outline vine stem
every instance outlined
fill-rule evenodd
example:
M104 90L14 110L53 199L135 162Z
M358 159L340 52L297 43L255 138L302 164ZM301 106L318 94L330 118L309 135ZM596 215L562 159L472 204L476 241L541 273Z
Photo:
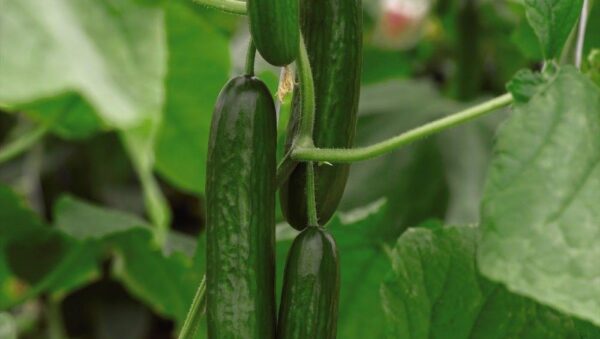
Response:
M299 49L299 54L297 62L297 69L299 76L300 84L301 106L301 118L298 136L294 142L294 146L303 147L313 147L314 145L312 136L313 132L314 122L315 103L314 94L314 83L309 60L305 44L301 34Z
M376 157L392 151L418 140L477 118L508 105L513 102L512 94L508 93L454 114L426 124L381 142L365 147L349 149L316 148L314 147L298 147L293 150L291 156L293 160L302 161L313 161L337 163L347 163L364 160Z
M48 300L47 311L48 333L49 339L65 339L67 338L61 309L60 304L60 300L52 297Z
M306 186L307 208L308 220L309 226L318 226L318 220L316 206L315 182L314 167L314 162L310 162L306 164Z
M577 68L580 70L583 57L583 53L587 23L588 18L589 6L589 0L584 0L583 3L579 24L577 40L576 46L575 57L575 63Z
M256 47L251 37L249 44L246 57L245 71L247 76L254 76L255 72Z
M198 4L223 11L228 13L240 15L246 15L247 11L246 6L246 1L230 0L193 0Z
M196 337L196 333L199 327L200 321L205 310L205 302L206 280L206 276L204 275L199 285L185 320L180 333L178 339L192 339Z

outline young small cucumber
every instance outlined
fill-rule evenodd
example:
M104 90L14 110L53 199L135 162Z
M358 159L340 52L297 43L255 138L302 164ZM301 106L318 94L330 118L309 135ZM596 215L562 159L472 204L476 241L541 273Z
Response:
M338 255L335 242L332 236L321 227L309 226L297 236L292 245L286 263L277 332L277 339L336 339L340 278Z
M247 7L250 24L250 30L252 38L257 49L263 58L272 65L279 66L283 66L292 63L298 54L300 30L299 17L299 9L298 0L247 0Z
M326 148L352 148L355 133L360 84L362 57L362 12L360 0L301 0L300 7L302 32L307 50L314 80L316 110L313 137L315 146ZM344 191L349 172L349 166L341 164L315 166L316 205L319 224L323 225L328 222L337 208ZM287 220L294 228L301 230L308 224L306 209L306 165L301 163L296 168L281 188L279 196L283 213ZM299 128L300 110L299 91L295 91L286 145L289 150Z
M233 338L274 338L276 326L274 279L275 251L274 223L276 158L276 117L273 99L266 86L258 79L247 76L240 76L229 81L219 95L212 118L208 149L206 191L207 227L207 303L208 337L212 339Z

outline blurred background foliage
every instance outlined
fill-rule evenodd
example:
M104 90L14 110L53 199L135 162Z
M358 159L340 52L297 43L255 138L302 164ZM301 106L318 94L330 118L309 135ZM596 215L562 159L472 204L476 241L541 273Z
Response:
M203 244L204 210L203 197L207 138L214 101L227 79L242 72L248 38L248 19L201 7L190 0L2 0L0 16L0 143L31 139L25 152L3 162L0 170L0 311L0 338L30 338L169 338L182 322L205 266ZM363 74L356 145L367 145L504 92L506 82L521 68L539 69L542 52L520 1L464 0L421 1L425 9L396 13L378 0L365 0ZM383 337L385 314L380 299L380 284L391 271L388 253L395 240L408 228L435 218L449 224L477 224L480 196L496 128L506 115L502 111L376 159L354 164L338 216L329 224L339 242L342 259L342 291L339 338ZM258 59L257 74L275 94L281 71ZM292 232L284 225L278 225L278 272L280 276ZM280 106L280 155L290 102L289 95ZM587 31L600 32L600 6L594 5ZM590 33L585 56L600 35Z

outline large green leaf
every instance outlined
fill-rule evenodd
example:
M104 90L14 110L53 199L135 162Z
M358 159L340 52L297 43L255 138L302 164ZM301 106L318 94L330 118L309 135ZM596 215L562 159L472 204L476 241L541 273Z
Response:
M151 228L145 221L131 214L92 205L71 197L62 197L54 207L55 227L49 227L39 220L33 211L29 210L15 193L4 186L0 186L0 273L0 308L5 308L47 291L57 295L64 295L97 277L100 263L109 255L113 258L112 273L131 293L150 306L158 313L180 322L184 319L196 287L203 273L194 263L186 248L190 240L181 235L171 235L167 238L168 254L156 245Z
M130 292L149 305L158 313L179 321L184 319L197 284L203 272L192 270L192 261L190 257L178 250L166 256L153 239L151 230L145 221L126 213L92 205L70 197L65 197L60 200L55 209L56 224L65 233L75 237L89 246L99 241L113 254L115 259L112 269L114 277L123 283Z
M507 285L509 289L600 325L600 266L597 261L600 256L600 126L600 89L572 67L565 67L524 105L517 106L515 113L500 131L491 170L487 181L482 209L483 239L479 252L479 266L484 275Z
M107 209L89 204L71 196L63 196L56 203L54 209L55 225L65 233L79 240L101 240L109 236L137 229L143 229L150 233L147 222L136 216L120 211Z
M60 293L76 288L88 282L97 275L96 261L93 247L87 248L82 246L72 239L43 223L32 210L27 207L21 197L4 185L0 185L0 244L1 276L5 277L0 285L3 291L0 295L0 308L5 308L21 301L25 298L34 296L42 292L49 291Z
M167 32L169 48L169 69L166 81L167 96L163 122L158 135L156 147L156 167L163 176L178 187L201 194L204 190L205 163L211 116L215 100L221 88L227 80L230 65L227 38L206 22L203 16L191 11L187 6L176 1L170 1L167 6Z
M518 338L529 339L596 338L600 333L600 329L561 314L524 297L511 293L505 288L486 279L479 274L474 261L479 234L477 227L444 227L435 223L422 228L413 228L404 233L392 252L393 272L383 283L381 291L388 322L388 337L397 339L444 338L451 339L484 338Z
M386 245L374 235L386 222L385 216L387 207L382 199L364 208L355 210L351 214L343 215L330 226L332 234L336 240L339 249L341 268L341 285L338 326L338 337L343 338L381 338L385 327L383 311L378 293L378 287L390 268L390 261L385 251Z
M165 39L162 10L154 5L133 0L50 0L46 1L26 0L17 1L0 0L0 39L2 46L0 53L0 104L14 106L68 92L76 92L86 99L95 109L103 120L110 125L122 127L134 124L150 115L158 115L163 102L163 79L166 67Z
M35 120L50 127L51 131L62 138L67 139L80 139L87 138L97 132L103 127L99 118L92 107L78 95L73 93L67 94L35 101L21 106L20 109Z
M156 313L164 315L181 323L185 318L197 284L199 283L202 272L193 272L191 259L178 253L166 257L152 240L151 236L147 233L129 232L114 237L111 241L115 255L115 261L112 268L113 276L121 281L131 293L152 307ZM188 279L189 274L196 279Z
M525 0L527 16L529 22L536 33L541 44L544 55L546 59L558 58L578 18L581 11L583 0Z

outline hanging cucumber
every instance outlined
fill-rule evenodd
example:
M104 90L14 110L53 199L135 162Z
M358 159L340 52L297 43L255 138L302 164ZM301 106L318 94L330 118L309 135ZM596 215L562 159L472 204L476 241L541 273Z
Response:
M264 83L254 77L242 76L230 80L220 93L213 114L209 140L206 189L207 215L207 306L208 334L210 339L231 338L274 338L275 331L274 254L275 239L274 234L275 183L276 163L275 155L276 141L276 119L273 99Z
M326 148L351 148L353 144L360 87L362 40L362 12L360 0L302 0L300 4L301 27L308 54L314 81L316 111L315 116L313 137L315 146ZM337 164L316 166L315 173L317 211L319 224L324 225L331 217L337 208L343 193L349 172L349 165ZM299 231L308 225L307 219L305 189L306 185L306 164L300 163L280 189L280 200L283 213L289 223ZM292 116L288 125L288 133L286 148L290 148L298 131L301 109L299 100L301 93L296 89L293 100Z
M322 228L317 226L309 226L296 237L289 252L285 269L284 282L281 300L277 332L277 339L303 339L307 338L322 339L334 339L336 335L340 280L338 256L335 242L332 236Z
M283 66L292 63L295 59L297 54L299 42L299 11L298 0L247 0L247 7L250 23L250 31L254 42L259 52L264 59L271 64L277 66Z

